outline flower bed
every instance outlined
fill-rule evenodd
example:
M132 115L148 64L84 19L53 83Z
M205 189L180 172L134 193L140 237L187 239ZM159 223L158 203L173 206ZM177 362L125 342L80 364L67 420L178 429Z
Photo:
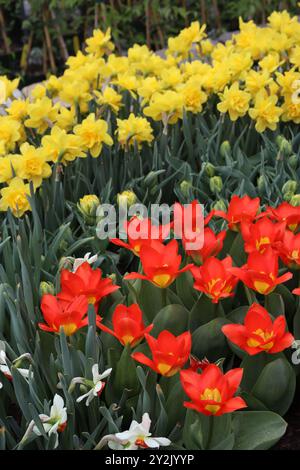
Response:
M285 433L287 424L283 418L294 400L299 363L299 278L300 254L299 135L300 23L286 12L272 13L265 28L240 21L240 31L224 44L212 44L197 21L169 41L165 59L137 44L121 57L115 54L109 31L95 30L84 51L69 59L63 77L50 76L46 83L36 86L27 99L17 90L18 81L0 77L0 191L1 231L0 254L0 449L141 449L162 447L169 450L222 449L270 449ZM124 209L129 214L117 228L103 236L106 208L112 209L112 225ZM154 203L172 208L170 220L150 217ZM141 203L146 211L141 217Z

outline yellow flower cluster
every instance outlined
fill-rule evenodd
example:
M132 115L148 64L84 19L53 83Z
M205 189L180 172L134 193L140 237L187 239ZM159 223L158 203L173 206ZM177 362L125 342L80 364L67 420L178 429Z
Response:
M300 123L300 100L296 93L300 86L300 22L284 11L271 13L266 27L257 27L253 21L246 22L240 21L240 31L224 44L220 43L213 44L206 36L205 27L195 21L177 36L168 40L168 47L163 57L151 51L144 45L135 45L123 56L116 55L109 31L95 30L92 37L87 40L86 50L68 59L65 71L61 77L50 76L45 83L37 86L27 98L17 91L18 79L10 81L6 76L0 77L0 175L1 191L0 210L11 209L18 217L30 208L27 199L30 181L35 189L39 187L43 179L50 177L52 164L67 164L77 158L98 157L101 153L103 145L111 146L115 135L115 145L129 149L135 145L140 149L154 140L152 121L161 121L165 132L169 126L182 119L185 112L200 114L208 101L217 102L217 110L227 115L233 121L246 116L254 122L257 131L274 130L280 121ZM116 130L111 126L116 113Z

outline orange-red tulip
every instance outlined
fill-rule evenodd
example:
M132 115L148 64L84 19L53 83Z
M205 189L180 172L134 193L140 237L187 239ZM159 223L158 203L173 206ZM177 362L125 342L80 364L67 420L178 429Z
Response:
M300 269L300 233L295 235L292 231L286 230L283 237L282 242L278 244L278 249L279 255L282 260L289 268L294 269Z
M67 337L73 334L79 329L88 325L87 310L88 312L88 303L86 297L82 295L75 297L69 302L63 301L56 297L50 294L46 294L42 297L41 306L41 310L46 323L39 323L39 326L42 330L52 332L59 333L62 327ZM96 322L98 326L101 320L100 316L96 316Z
M300 286L299 288L295 288L292 292L296 295L300 295Z
M112 318L113 330L106 327L102 322L99 326L102 330L114 336L124 345L129 345L132 347L136 346L142 339L147 332L148 334L153 327L153 323L145 328L142 317L142 312L140 308L137 304L133 304L128 307L125 305L120 304L115 308Z
M239 231L241 222L252 222L256 217L259 209L260 201L259 197L252 199L248 195L241 197L235 195L231 197L227 212L215 210L215 215L223 218L227 220L229 229L235 231Z
M145 274L134 272L126 275L123 279L139 279L148 280L158 287L165 288L169 286L179 275L181 273L190 269L192 265L188 265L181 269L180 270L181 257L178 253L178 244L176 240L172 240L166 245L156 240L151 240L148 245L146 244L142 244L140 252L140 260Z
M134 215L129 221L125 223L125 231L128 239L128 243L120 239L116 238L109 239L111 242L117 245L132 251L135 255L139 256L140 254L141 247L144 243L149 244L150 239L157 240L161 241L161 242L167 238L170 232L171 224L159 225L153 225L150 219L148 218L141 219Z
M204 230L204 243L201 249L190 250L186 249L186 241L187 240L183 239L183 245L185 249L187 254L192 257L193 261L198 264L202 264L206 259L210 257L215 256L222 250L223 246L223 242L226 235L226 231L225 230L216 235L212 229L207 226ZM189 238L188 243L195 240Z
M224 375L219 367L214 364L210 364L200 375L192 370L181 370L180 375L181 383L184 390L187 395L191 400L191 402L184 402L184 406L195 410L203 414L220 416L226 413L230 413L236 410L247 407L247 405L241 397L234 396L240 384L244 370L240 368L232 369Z
M191 336L190 332L186 332L176 337L168 331L164 330L159 335L157 339L145 333L145 337L152 354L152 360L150 359L142 353L138 352L131 355L137 361L148 366L156 372L164 376L169 377L174 375L184 366L188 359L191 351Z
M72 300L75 296L84 295L86 298L89 304L93 304L97 307L102 298L119 289L119 286L113 285L111 278L102 279L102 272L100 268L92 269L89 263L87 261L81 265L78 268L74 273L64 269L61 273L61 291L58 295L58 298L62 300L68 301Z
M273 219L280 222L285 222L287 226L291 231L295 232L300 225L300 207L296 207L292 205L285 201L276 208L271 207L267 207L265 214L267 214Z
M294 336L286 331L286 321L283 315L277 317L273 322L271 317L267 310L258 304L254 303L247 312L243 325L237 324L230 324L222 326L222 331L227 338L241 349L245 351L250 355L255 355L264 351L273 354L283 351L285 349L290 347L294 340Z
M250 253L256 251L263 253L268 246L275 248L278 243L282 240L284 234L285 228L285 222L278 223L274 223L266 217L262 217L254 223L245 222L241 224L241 231L245 244L245 252Z
M236 267L230 268L230 271L242 281L245 285L261 294L267 295L274 290L276 286L292 278L292 273L288 272L278 277L278 255L273 251L271 247L268 247L263 253L255 252L249 254L247 262L243 267L239 268Z
M213 303L218 303L220 299L233 296L233 290L239 280L231 273L230 269L232 266L232 258L229 256L222 260L212 257L207 259L202 266L198 267L195 266L190 269L195 280L194 288L206 294L210 299L211 297Z

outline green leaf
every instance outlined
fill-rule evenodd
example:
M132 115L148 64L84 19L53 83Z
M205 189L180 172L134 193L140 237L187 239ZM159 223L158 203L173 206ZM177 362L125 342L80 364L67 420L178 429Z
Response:
M180 305L172 304L173 305L168 305L158 312L153 321L154 325L151 335L156 336L163 330L168 330L173 334L177 336L184 332L188 330L188 311L184 307Z
M221 318L216 318L208 323L199 327L194 332L192 336L192 354L202 360L205 356L212 362L214 362L222 357L227 357L229 354L229 349L226 338L221 330L222 326L228 323L228 320Z

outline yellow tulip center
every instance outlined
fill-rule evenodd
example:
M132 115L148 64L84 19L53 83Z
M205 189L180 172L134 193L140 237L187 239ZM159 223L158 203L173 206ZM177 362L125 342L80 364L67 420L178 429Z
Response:
M217 403L219 403L222 401L222 397L220 392L218 388L210 389L212 388L206 388L202 394L200 395L200 399L204 401L213 401ZM207 404L205 407L206 410L213 414L217 413L221 407L220 405L212 404Z

